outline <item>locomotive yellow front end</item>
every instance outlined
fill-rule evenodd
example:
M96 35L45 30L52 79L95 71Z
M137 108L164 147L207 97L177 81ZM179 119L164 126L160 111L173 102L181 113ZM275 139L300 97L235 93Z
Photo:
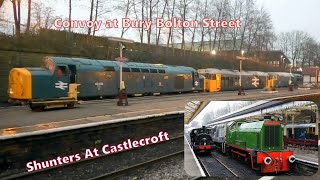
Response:
M23 68L14 68L10 71L9 75L8 94L8 95L10 99L9 101L24 100L30 100L32 97L32 89L31 74L27 69Z

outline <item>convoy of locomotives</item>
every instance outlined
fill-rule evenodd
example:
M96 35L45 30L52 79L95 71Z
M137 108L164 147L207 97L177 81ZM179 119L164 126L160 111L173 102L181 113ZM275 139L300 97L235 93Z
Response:
M9 78L8 95L11 100L23 100L46 99L64 97L68 97L69 84L76 83L81 85L77 88L79 92L78 99L100 97L115 96L119 93L120 69L120 65L117 61L94 60L78 58L56 57L46 57L42 67L34 68L14 68L10 71ZM125 82L127 94L131 95L135 94L170 93L175 93L197 91L204 91L204 76L209 79L218 81L221 86L220 90L234 90L238 88L239 72L230 70L204 69L195 70L194 68L182 66L172 66L157 64L127 62L123 64L123 81ZM242 83L245 89L259 88L263 88L267 79L271 77L277 79L275 86L280 87L287 86L290 77L294 85L298 86L302 81L301 75L285 73L268 73L253 71L242 71ZM251 85L253 78L259 78L259 86L256 87ZM220 75L221 79L215 77Z
M283 129L281 126L280 122L276 121L264 120L265 121L249 122L237 122L235 121L224 124L220 124L209 128L203 128L192 130L190 134L192 147L196 153L203 151L211 151L213 147L223 153L243 160L251 165L252 169L259 170L263 173L282 172L290 170L290 164L294 162L295 158L292 151L285 150L283 146ZM211 145L210 148L205 148L204 142Z
M275 88L288 87L289 82L296 87L297 87L303 84L303 76L299 74L293 73L292 74L284 72L271 72L249 71L241 71L241 84L244 89L260 89L265 88L268 80L272 80L270 86ZM219 79L220 83L220 91L233 90L238 90L240 73L240 72L236 70L218 69L208 68L206 69L199 69L198 71L199 75L203 75L206 79L217 80ZM256 85L252 85L253 81L257 81Z

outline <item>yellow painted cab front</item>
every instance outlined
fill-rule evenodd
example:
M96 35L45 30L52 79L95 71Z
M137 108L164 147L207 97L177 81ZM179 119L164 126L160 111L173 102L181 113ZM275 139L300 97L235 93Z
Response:
M28 100L32 99L32 85L31 72L24 68L14 68L10 71L9 75L8 94L9 98L13 100Z

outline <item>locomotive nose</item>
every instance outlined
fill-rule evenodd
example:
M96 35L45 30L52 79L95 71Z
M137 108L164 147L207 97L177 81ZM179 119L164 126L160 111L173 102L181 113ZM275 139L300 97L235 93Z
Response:
M23 68L14 68L10 71L9 75L8 94L9 98L12 99L23 99L28 100L26 99L31 99L31 74L27 69Z

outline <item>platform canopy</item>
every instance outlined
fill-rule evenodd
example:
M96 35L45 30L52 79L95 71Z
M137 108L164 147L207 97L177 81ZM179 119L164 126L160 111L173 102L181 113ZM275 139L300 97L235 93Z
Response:
M184 122L186 124L190 123L207 105L210 102L196 101L191 101L187 103L185 107Z
M250 120L259 120L263 119L263 116L267 114L271 114L276 117L278 116L280 119L278 120L282 120L281 117L287 113L287 115L298 114L302 110L317 110L317 105L314 103L310 101L295 101L291 102L281 101L258 101L255 103L250 105L233 112L227 114L214 119L213 119L212 123L207 124L207 126L212 126L212 125L224 123L232 121L236 121L245 119Z

